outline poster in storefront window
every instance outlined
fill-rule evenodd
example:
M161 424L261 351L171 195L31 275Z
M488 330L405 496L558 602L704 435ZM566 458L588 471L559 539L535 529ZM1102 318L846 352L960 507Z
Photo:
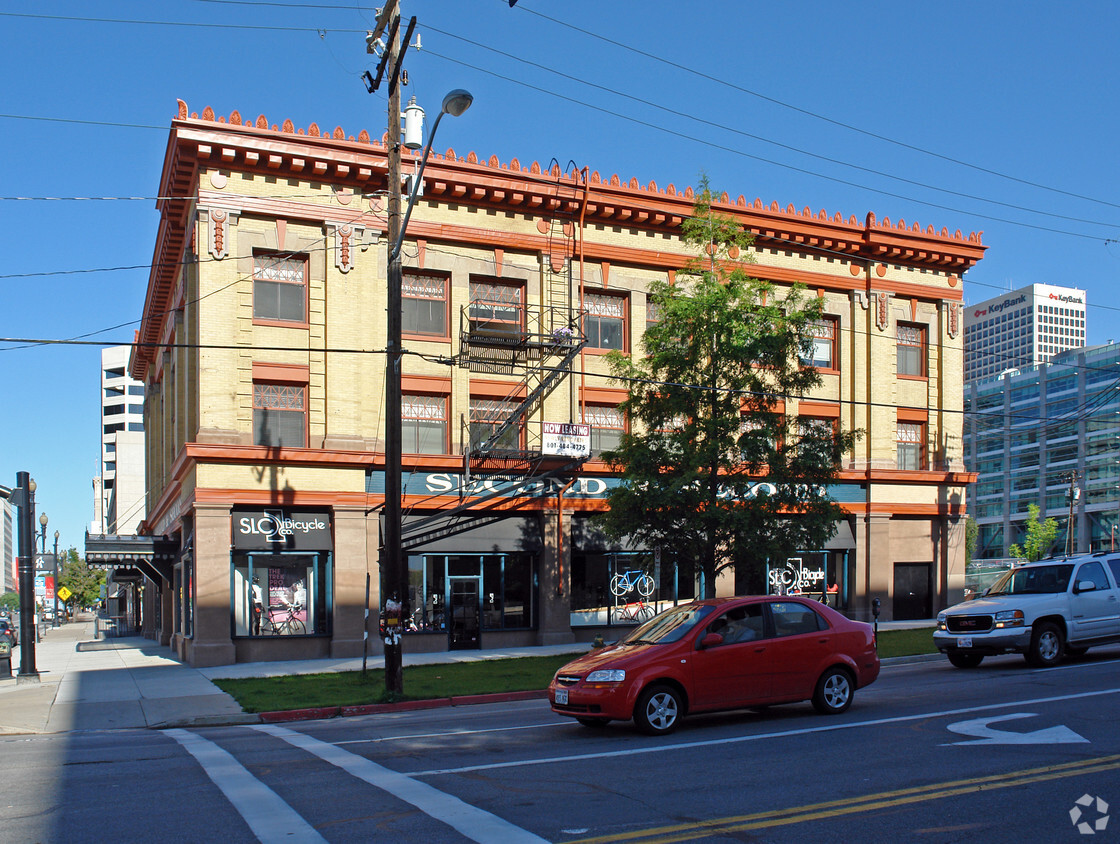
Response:
M307 618L307 603L306 570L301 568L288 568L274 567L268 569L269 607L292 607L294 617L306 622Z

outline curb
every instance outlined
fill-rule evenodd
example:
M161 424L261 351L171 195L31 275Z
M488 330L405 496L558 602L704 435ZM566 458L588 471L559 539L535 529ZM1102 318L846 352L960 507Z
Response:
M458 696L393 703L326 707L258 713L259 720L264 723L273 723L291 721L330 719L337 717L353 717L372 714L417 711L458 706L477 705L493 703L542 699L547 699L547 690L532 690L516 692Z

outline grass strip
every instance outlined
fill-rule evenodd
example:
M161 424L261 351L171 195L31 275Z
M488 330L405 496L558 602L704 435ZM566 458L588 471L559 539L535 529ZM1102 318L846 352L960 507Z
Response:
M544 689L558 669L578 655L577 653L536 657L478 660L406 667L403 674L405 695L393 699L386 693L383 669L369 670L364 678L360 671L238 679L218 679L213 683L234 698L246 712L254 713L336 706L358 705ZM878 637L880 658L933 653L932 628L880 631Z

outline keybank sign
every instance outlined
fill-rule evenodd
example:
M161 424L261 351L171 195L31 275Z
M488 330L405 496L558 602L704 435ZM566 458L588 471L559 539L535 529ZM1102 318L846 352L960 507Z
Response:
M1056 294L1052 293L1048 295L1050 299L1058 302L1070 304L1083 304L1084 302L1083 298L1070 295Z
M1009 297L1002 302L991 305L986 309L979 309L974 312L974 317L979 318L991 314L997 314L1008 308L1023 304L1027 301L1027 296L1024 294L1013 299Z

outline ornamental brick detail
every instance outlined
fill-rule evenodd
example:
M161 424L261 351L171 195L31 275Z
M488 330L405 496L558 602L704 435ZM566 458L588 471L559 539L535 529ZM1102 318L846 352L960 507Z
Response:
M889 305L892 294L885 292L875 292L876 310L875 318L877 328L881 331L885 331L889 323Z
M229 227L231 223L236 224L238 212L226 209L209 209L208 212L210 224L209 229L209 241L208 248L211 255L215 260L221 260L229 254L228 244L229 240Z

